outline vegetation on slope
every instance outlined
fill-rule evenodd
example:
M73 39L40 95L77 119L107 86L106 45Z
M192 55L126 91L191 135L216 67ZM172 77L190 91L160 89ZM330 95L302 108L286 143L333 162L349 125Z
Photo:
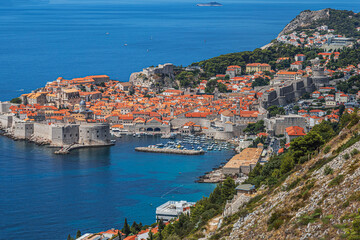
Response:
M358 44L354 44L353 48L345 48L341 50L339 57L336 61L335 59L334 61L333 56L330 60L327 65L327 69L328 68L332 70L336 70L338 68L344 68L350 65L357 66L358 62L359 64L360 54L360 45Z
M268 48L263 50L259 48L252 51L247 51L222 55L206 60L191 64L193 66L199 66L204 69L204 71L212 75L221 73L225 73L227 67L231 65L237 65L241 66L244 71L247 63L267 63L271 65L272 69L282 69L290 67L290 61L277 63L277 59L281 57L288 57L293 58L297 54L302 54L306 55L307 59L312 59L316 57L318 53L323 52L323 50L319 49L301 48L290 45L277 43L272 46ZM310 63L306 61L304 65L309 65Z
M308 29L309 28L315 29L319 26L326 25L331 29L335 30L334 34L344 35L347 37L360 37L360 32L355 29L360 26L360 15L353 12L354 11L329 9L329 18L325 19L319 19L309 26L305 27ZM299 31L303 30L303 28L298 28L297 31Z
M160 233L155 234L154 239L158 240L163 239L197 239L201 236L199 234L193 235L196 231L202 228L209 220L222 212L225 205L226 201L232 199L236 192L234 179L228 178L222 183L218 184L214 190L209 197L205 197L198 201L195 206L191 210L191 215L185 214L181 215L177 221L173 221L172 223L167 225Z

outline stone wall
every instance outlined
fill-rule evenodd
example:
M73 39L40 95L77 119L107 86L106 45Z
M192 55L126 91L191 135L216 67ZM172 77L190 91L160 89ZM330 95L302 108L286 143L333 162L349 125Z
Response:
M182 118L178 118L171 120L171 125L174 127L182 127L185 123L190 122L190 121L196 123L194 124L201 125L203 127L210 127L210 121L208 119L202 118L188 118L184 117Z
M73 124L71 125L52 125L51 130L52 135L51 137L52 145L59 146L67 145L71 145L79 142L79 125Z
M12 127L13 123L13 116L11 115L0 115L0 123L1 127L5 128L9 128Z
M90 145L98 145L109 144L111 139L110 128L109 124L98 124L94 125L88 124L84 124L79 126L79 144Z
M284 86L278 85L270 86L261 88L264 90L270 90L270 87L274 87L274 90L268 92L264 92L263 97L262 95L261 101L262 106L266 108L273 105L285 105L289 103L293 102L299 99L304 93L308 92L312 92L316 89L314 84L312 78L306 77L302 77L302 80L295 80L290 82Z
M18 138L19 139L30 139L34 131L34 124L32 123L21 122L17 122L14 127L14 137Z
M51 141L52 135L51 125L39 123L34 123L34 132L33 134L35 138L40 138L46 140Z
M268 119L265 119L265 125L269 133L275 135L285 134L285 130L287 127L294 126L298 126L304 128L305 132L307 129L307 123L306 118L302 117L298 115L288 115L284 116L280 116L275 118Z
M0 102L0 113L9 113L12 111L8 108L10 108L12 104L9 102Z

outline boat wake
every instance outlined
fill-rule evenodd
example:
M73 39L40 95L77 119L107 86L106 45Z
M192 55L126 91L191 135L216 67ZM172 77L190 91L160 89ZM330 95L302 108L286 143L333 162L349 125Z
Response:
M174 188L170 190L161 196L161 198L163 198L167 195L175 190L184 186L185 185L181 185L179 186Z

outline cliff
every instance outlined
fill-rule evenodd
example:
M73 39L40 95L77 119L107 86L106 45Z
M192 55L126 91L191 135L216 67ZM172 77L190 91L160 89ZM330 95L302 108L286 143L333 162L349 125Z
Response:
M313 11L307 10L303 11L297 16L288 24L285 27L280 33L279 36L282 35L290 33L295 30L299 28L304 28L309 26L315 22L319 20L321 20L328 19L330 15L330 9L325 9L317 11Z

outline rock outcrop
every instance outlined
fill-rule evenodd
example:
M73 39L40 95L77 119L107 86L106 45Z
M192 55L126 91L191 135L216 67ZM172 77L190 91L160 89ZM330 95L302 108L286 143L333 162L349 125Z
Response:
M279 36L282 35L290 33L298 28L303 28L308 26L318 20L325 19L329 18L330 14L330 9L322 9L324 10L313 11L307 10L303 11L288 24L285 27L280 33Z

